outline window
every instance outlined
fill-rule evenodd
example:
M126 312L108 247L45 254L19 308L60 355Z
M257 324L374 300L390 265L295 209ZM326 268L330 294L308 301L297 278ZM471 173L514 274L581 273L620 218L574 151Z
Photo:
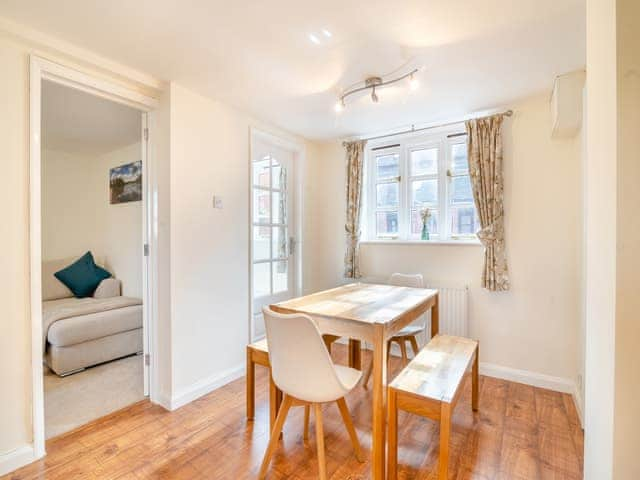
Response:
M458 134L457 130L434 134L419 136L387 138L385 143L370 143L367 148L366 181L364 224L364 240L421 240L423 236L423 212L428 209L426 236L432 241L474 240L480 227L474 204L468 166L466 136Z

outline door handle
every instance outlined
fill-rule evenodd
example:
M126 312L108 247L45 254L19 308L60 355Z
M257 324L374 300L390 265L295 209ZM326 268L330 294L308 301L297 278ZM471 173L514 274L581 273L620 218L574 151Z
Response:
M296 246L296 242L295 237L291 236L290 238L289 236L289 256L291 256L295 254Z

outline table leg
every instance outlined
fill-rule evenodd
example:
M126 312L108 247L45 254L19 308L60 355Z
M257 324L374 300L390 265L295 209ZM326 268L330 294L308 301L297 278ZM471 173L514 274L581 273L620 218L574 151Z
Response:
M435 302L431 309L431 338L435 337L439 332L439 294L436 294L435 298Z
M362 370L361 359L361 341L356 339L349 339L349 365L350 367L358 370Z
M374 328L373 379L373 405L372 409L373 413L372 444L372 480L384 480L385 476L385 458L386 436L386 412L385 398L387 371L387 364L386 360L387 354L387 344L384 334L384 325L376 324Z
M248 420L253 420L255 413L255 363L254 365L251 349L247 346L246 369L247 367L246 384L246 408L247 412L246 414Z
M270 372L269 387L269 397L270 419L270 432L273 428L282 402L282 391L278 389L273 380L271 376L271 372Z

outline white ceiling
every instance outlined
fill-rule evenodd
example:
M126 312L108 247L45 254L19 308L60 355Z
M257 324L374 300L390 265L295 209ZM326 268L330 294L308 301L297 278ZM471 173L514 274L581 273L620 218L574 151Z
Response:
M103 154L132 144L141 140L141 112L129 107L77 90L48 81L42 81L42 111L41 126L42 148L81 154Z
M514 100L550 88L555 75L585 67L585 0L326 0L318 3L296 0L192 0L188 2L175 0L68 0L62 3L48 0L2 0L0 14L166 80L173 80L198 92L228 102L274 124L310 138L328 138L379 131L416 123L428 123L508 104ZM372 74L385 74L401 67L422 66L421 88L410 96L406 88L391 88L380 92L381 103L373 106L367 98L357 100L338 116L332 111L338 91ZM334 35L322 45L314 45L308 37L311 32L319 33L324 27Z

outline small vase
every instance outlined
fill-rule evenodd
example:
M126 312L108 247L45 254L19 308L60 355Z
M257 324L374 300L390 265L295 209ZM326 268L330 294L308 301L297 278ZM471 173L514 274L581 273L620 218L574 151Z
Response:
M423 223L421 235L421 239L424 240L429 240L429 234L426 223Z

